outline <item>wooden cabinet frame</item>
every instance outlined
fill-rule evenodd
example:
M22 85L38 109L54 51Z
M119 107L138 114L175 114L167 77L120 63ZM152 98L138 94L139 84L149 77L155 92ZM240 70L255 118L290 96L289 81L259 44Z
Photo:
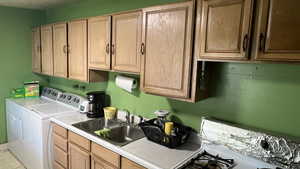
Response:
M89 69L100 70L110 70L111 68L111 55L110 57L111 52L110 47L111 49L111 16L96 16L98 17L93 17L88 19L88 67ZM102 35L104 32L104 36Z
M111 52L112 58L112 70L117 71L135 73L140 73L140 62L141 58L140 51L141 44L142 28L142 11L133 11L131 12L116 14L112 16L112 53ZM122 24L122 20L124 22L123 25L124 27L118 26L118 24ZM128 40L133 37L135 37L134 39ZM132 28L135 27L136 31ZM122 32L119 35L118 32ZM136 23L134 24L135 19ZM122 61L122 63L118 62Z
M190 84L192 68L192 60L193 56L192 47L193 43L194 17L194 7L193 2L185 2L162 6L154 7L147 8L143 9L143 22L142 47L141 54L142 52L141 81L141 88L144 92L154 94L177 98L186 99L190 97ZM152 44L149 44L148 39L149 39L148 35L149 15L154 14L170 12L175 12L178 11L178 17L182 17L182 11L184 14L185 24L183 30L176 30L182 33L184 39L182 48L183 52L181 56L183 60L176 60L176 62L181 62L177 64L183 66L176 68L182 71L181 78L182 76L181 82L177 82L173 84L173 87L158 84L154 85L147 82L147 79L152 78L151 76L167 76L164 72L156 72L158 69L162 71L161 67L149 67L148 63L149 63L148 57L157 57L155 58L149 58L153 60L158 58L158 55L162 56L171 55L171 53L167 53L163 54L158 52L153 45L161 49L166 47L163 47L164 44L154 44L158 42L152 42ZM172 52L172 50L176 51L177 49L173 47L173 49L163 49L165 51ZM163 79L167 82L164 83L172 83L167 79ZM171 79L175 77L172 75L168 75ZM172 38L172 33L167 37ZM152 63L152 66L158 65ZM156 38L158 39L162 37L155 37ZM179 52L175 54L180 55ZM160 61L156 60L158 64ZM178 37L182 38L179 34ZM154 37L151 37L154 41ZM163 26L161 29L164 30ZM169 32L165 32L166 34ZM151 56L149 55L151 52Z
M256 21L255 34L253 44L253 50L252 50L255 60L268 61L300 61L300 47L299 43L295 44L295 40L300 42L299 33L300 33L299 26L295 27L291 24L291 20L284 18L284 12L279 10L289 10L286 8L294 8L288 11L295 19L292 24L300 25L300 21L299 17L300 13L298 9L295 9L300 6L300 1L294 1L290 0L288 1L276 2L273 0L262 0L257 2L257 6L256 13L257 14ZM278 49L278 45L285 42L278 40L278 36L281 36L281 38L285 38L284 34L281 35L277 34L277 40L272 43L272 35L273 31L283 31L281 33L289 30L285 30L284 27L292 28L292 31L290 28L289 31L294 33L292 38L296 38L290 40L294 43L288 46L293 46L294 50L288 49ZM275 12L282 15L277 18L277 25L274 25L273 20L272 15L277 15L273 13ZM274 42L276 43L277 48L271 48ZM284 5L275 5L275 3L280 3L284 3ZM278 22L282 22L284 20L286 23L279 24ZM295 45L298 45L298 49L295 49ZM291 35L288 36L291 37Z
M197 37L196 47L200 46L199 55L198 53L199 58L204 60L207 59L212 60L225 59L244 60L248 59L250 45L251 31L251 26L253 10L253 0L204 0L198 2L197 10L202 12L197 15L197 25L201 25L195 30L201 32L196 36L200 36L200 38ZM221 23L215 23L212 17L217 14L222 15L230 14L234 15L235 10L230 9L233 8L237 8L239 4L241 11L240 16L239 26L237 29L236 39L231 36L223 40L233 44L235 43L234 47L229 44L225 45L224 42L218 42L216 35L219 34L224 35L223 39L227 33L220 33L222 32L226 32L225 29L221 29L220 32L212 32L211 31L212 37L208 36L212 28L209 27L212 25L215 27L220 27L224 24L230 24L234 25L234 23L229 22L229 20L222 21ZM227 13L220 13L220 11L226 11L226 8L229 8ZM212 47L207 46L209 43L213 43L210 45L216 45L218 46ZM231 29L229 32L233 33Z
M45 25L41 27L41 58L42 68L41 73L44 74L52 76L53 74L53 32L52 25Z
M53 26L53 67L54 65L53 75L57 77L62 77L67 78L68 76L68 54L67 35L67 23L65 22L61 23L55 23Z

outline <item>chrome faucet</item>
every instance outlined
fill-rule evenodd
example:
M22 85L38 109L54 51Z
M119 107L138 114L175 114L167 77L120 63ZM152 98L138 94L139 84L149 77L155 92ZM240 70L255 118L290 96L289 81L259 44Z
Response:
M131 123L130 116L130 112L126 110L124 110L126 113L126 118L125 116L127 125L130 125Z

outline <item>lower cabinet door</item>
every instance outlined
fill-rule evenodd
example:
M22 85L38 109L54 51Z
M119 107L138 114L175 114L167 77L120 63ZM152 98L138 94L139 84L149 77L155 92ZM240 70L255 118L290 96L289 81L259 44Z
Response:
M145 168L144 167L139 165L140 164L136 164L136 163L132 161L127 159L127 158L122 157L121 160L121 167L122 165L121 169L147 169Z
M71 143L69 143L69 169L90 169L90 153L83 150L77 146Z
M53 165L53 169L67 169L65 168L56 162L54 161Z
M68 156L66 152L65 152L61 149L56 146L55 145L53 149L54 151L53 150L54 156L54 160L58 163L65 168L68 168Z
M117 169L117 168L112 166L103 160L93 155L92 154L91 161L91 169Z

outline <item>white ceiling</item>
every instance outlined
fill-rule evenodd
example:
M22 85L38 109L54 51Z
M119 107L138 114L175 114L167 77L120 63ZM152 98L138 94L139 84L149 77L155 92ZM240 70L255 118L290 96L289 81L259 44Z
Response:
M63 4L68 3L79 1L80 0L0 0L0 6L6 6L22 8L35 9L44 9L53 7L58 6Z

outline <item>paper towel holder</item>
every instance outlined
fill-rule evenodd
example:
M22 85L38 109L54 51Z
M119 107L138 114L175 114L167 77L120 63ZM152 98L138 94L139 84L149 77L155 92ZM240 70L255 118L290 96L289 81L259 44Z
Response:
M116 74L118 75L114 75L114 80L116 80L117 76L121 76L137 79L132 83L135 84L136 84L138 79L137 77L133 77L121 74Z

